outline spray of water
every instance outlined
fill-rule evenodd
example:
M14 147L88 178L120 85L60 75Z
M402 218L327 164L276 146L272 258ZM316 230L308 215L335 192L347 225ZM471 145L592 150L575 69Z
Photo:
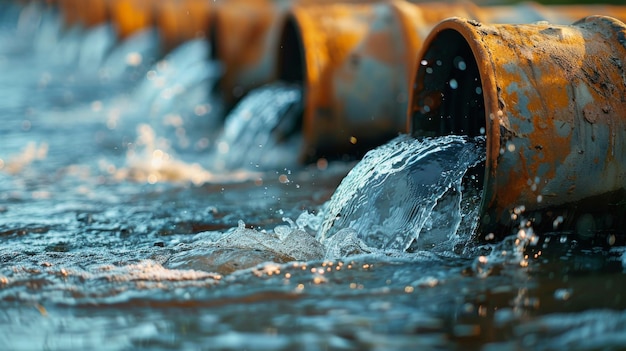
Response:
M299 150L298 144L301 138L293 138L293 132L296 127L302 112L302 93L300 87L288 85L281 83L275 83L250 92L235 108L226 118L224 128L216 143L215 151L212 157L215 169L231 170L241 168L253 169L258 168L266 169L296 164L298 153L293 151Z
M206 59L209 55L208 41L201 39L187 41L161 60L154 64L134 91L130 99L136 102L133 114L149 122L157 133L171 141L172 147L179 152L189 152L198 151L204 153L222 125L223 115L222 107L215 95L211 93L211 88L219 78L220 68L217 63Z
M163 140L157 137L153 129L147 124L140 124L137 128L138 137L132 147L126 151L126 164L118 168L108 162L101 163L100 168L110 174L118 181L127 180L152 184L165 182L174 183L191 183L197 185L207 183L218 182L222 183L239 182L259 177L256 173L244 171L218 175L205 168L198 162L186 162L179 160Z
M475 220L470 213L461 213L462 181L466 171L483 160L485 155L484 142L471 140L465 137L449 136L433 139L417 140L405 135L401 135L387 144L369 152L353 169L342 182L327 205L324 221L318 234L320 242L342 246L343 242L331 239L340 233L345 236L350 246L357 245L355 236L364 242L358 245L389 250L400 250L430 248L435 244L452 240L452 244L461 239L460 235L467 239L471 233L459 233L458 229L463 218L470 222ZM355 233L340 232L347 228L352 229Z

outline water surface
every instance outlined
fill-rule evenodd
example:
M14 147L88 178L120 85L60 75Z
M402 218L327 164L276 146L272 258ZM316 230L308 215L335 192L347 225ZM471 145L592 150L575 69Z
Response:
M170 53L159 53L158 33L149 30L116 44L112 27L64 29L55 13L28 6L26 13L4 3L0 7L0 257L0 347L9 350L49 349L166 350L174 349L269 350L546 349L621 349L625 343L625 256L622 249L587 248L561 233L535 233L529 225L518 229L504 242L483 247L472 243L472 206L463 201L462 177L467 167L480 161L480 143L456 137L425 142L402 136L366 156L362 164L323 160L313 165L299 165L293 153L263 133L275 133L299 106L299 89L282 86L263 87L228 115L209 89L220 74L219 63L207 61L209 45L201 41L189 42ZM246 151L258 143L268 162L257 165ZM247 130L243 121L265 116L257 121L264 129ZM236 128L238 137L227 139L230 127ZM225 161L216 163L215 152ZM239 139L253 134L250 142Z

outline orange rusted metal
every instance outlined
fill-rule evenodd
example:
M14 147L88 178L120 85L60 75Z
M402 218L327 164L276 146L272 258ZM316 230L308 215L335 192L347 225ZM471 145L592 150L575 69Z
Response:
M211 12L212 2L208 0L161 0L156 5L156 22L162 37L163 45L166 52L188 40L201 37L206 38L208 34Z
M416 136L455 134L486 135L487 150L482 189L480 232L490 238L489 233L508 234L518 215L514 208L525 208L524 218L532 220L535 228L544 231L571 230L581 238L591 238L593 233L625 228L626 208L623 204L626 185L626 139L622 136L626 126L626 68L623 61L626 56L626 24L610 17L592 16L568 26L542 23L519 25L487 25L458 18L446 20L434 28L419 56L419 63L408 117L409 130Z
M80 12L78 8L80 0L57 0L56 3L60 10L64 22L67 26L71 26L80 24L81 22L80 16Z
M230 0L221 2L216 2L211 27L212 56L224 65L224 73L220 86L227 104L233 103L249 90L275 80L276 72L277 47L284 18L291 7L295 4L326 4L338 2L347 3L353 3L357 2L368 3L376 0Z
M152 0L108 0L111 19L117 30L118 36L122 39L126 38L142 30L144 30L154 25L154 9L156 2Z
M410 81L421 42L431 28L438 22L454 13L473 18L476 8L473 4L423 3L416 5L401 0L375 3L341 3L325 5L298 5L291 10L282 32L278 61L278 78L287 81L301 81L304 87L304 109L303 124L304 146L301 157L305 162L321 156L334 157L346 154L357 156L371 148L388 140L404 130Z
M108 20L108 0L91 0L87 1L83 0L58 0L57 2L66 24L70 26L74 25L78 25L89 28L104 23Z
M220 84L223 92L224 101L231 104L252 88L260 86L271 81L275 78L275 48L277 44L280 19L284 14L290 2L279 0L230 0L216 4L211 26L212 57L220 60L224 67L224 73Z

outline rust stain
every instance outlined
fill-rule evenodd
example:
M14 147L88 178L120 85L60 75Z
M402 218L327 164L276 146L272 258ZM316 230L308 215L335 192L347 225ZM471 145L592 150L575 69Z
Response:
M209 25L211 13L211 2L203 0L161 0L156 7L156 22L161 34L165 49L170 50L188 40L196 38L208 36Z
M62 14L64 20L66 24L70 26L78 24L81 22L81 14L79 10L80 0L58 0L58 5Z
M128 37L136 33L153 25L153 10L154 2L147 0L109 0L110 2L111 19L117 28L118 36L123 39Z
M86 27L91 27L99 25L106 22L109 18L109 12L107 4L107 0L92 0L88 1L76 1L79 9L78 11L80 15L82 24Z

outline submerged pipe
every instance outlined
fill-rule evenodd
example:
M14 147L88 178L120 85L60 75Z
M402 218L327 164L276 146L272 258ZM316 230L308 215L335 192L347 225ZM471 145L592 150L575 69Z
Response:
M531 221L534 228L546 232L557 230L575 233L579 239L591 239L602 232L609 241L626 228L626 208L623 203L626 185L626 93L626 25L614 18L592 15L568 26L541 23L521 25L487 25L458 18L446 20L435 27L425 43L420 55L409 112L408 129L417 137L456 134L486 137L487 150L483 176L479 186L482 196L479 234L485 240L508 234L522 216Z
M292 8L283 26L278 52L278 79L289 82L297 82L303 85L304 97L303 136L305 143L300 155L303 161L310 161L320 157L335 157L343 155L359 156L366 151L390 139L405 129L409 87L417 53L423 39L436 23L454 14L471 18L476 17L477 7L469 3L424 3L417 5L402 1L390 1L377 3L361 4L299 5Z

